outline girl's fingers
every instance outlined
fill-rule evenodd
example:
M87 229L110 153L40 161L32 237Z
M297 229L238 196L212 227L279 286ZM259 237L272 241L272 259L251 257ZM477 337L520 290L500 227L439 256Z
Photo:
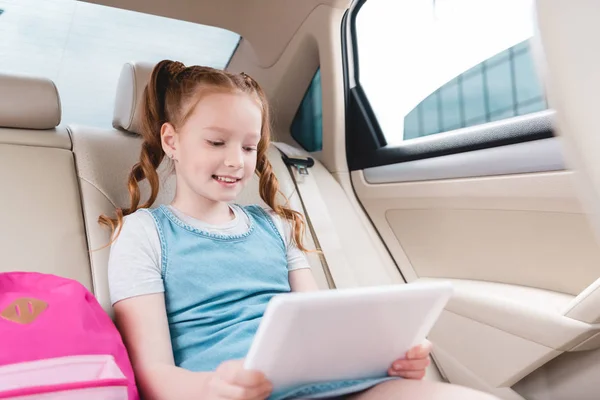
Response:
M395 371L409 370L412 371L418 370L425 369L430 365L430 358L423 358L425 359L402 360L398 361L393 364L391 369Z
M429 340L425 340L423 343L411 349L407 352L406 357L408 359L419 359L426 358L430 355L432 348L432 344Z
M406 370L400 371L390 370L389 373L390 376L396 376L408 379L416 379L418 380L423 379L426 373L426 370L422 369L424 370L415 370L417 371L410 370Z

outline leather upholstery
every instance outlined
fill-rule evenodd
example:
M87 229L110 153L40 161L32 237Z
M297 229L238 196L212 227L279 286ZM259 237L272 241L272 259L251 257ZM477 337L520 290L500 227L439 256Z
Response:
M140 121L142 100L145 86L149 80L154 65L149 63L126 63L122 68L118 83L116 95L113 119L113 126L117 129L123 129L129 132L140 134L141 125Z
M61 119L58 94L53 83L47 79L0 75L0 90L4 95L0 101L0 185L2 189L1 199L4 212L0 226L0 252L2 256L0 271L37 271L54 274L77 280L89 289L93 290L77 177L70 139L66 130L59 128L54 129Z
M53 129L61 123L61 104L57 88L50 79L36 77L4 74L0 73L0 109L0 126L7 128L38 129Z

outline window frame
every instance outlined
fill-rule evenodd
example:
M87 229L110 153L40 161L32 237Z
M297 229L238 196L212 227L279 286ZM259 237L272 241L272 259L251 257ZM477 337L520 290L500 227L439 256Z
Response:
M342 23L342 55L344 79L346 117L346 150L348 166L351 171L436 157L550 138L555 136L552 127L553 111L549 109L503 120L481 124L412 139L397 145L389 145L381 128L378 123L374 112L360 83L359 56L357 41L356 18L362 7L368 0L357 0L344 15Z

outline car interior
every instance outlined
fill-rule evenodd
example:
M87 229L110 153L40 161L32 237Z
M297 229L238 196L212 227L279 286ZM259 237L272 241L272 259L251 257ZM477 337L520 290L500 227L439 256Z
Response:
M442 58L430 58L431 66L410 55L410 46L382 36L390 21L411 19L402 11L375 13L398 5L393 0L52 0L52 8L71 7L73 22L84 10L99 9L97 18L107 18L106 10L186 24L186 29L200 25L239 34L223 69L249 74L263 86L272 105L274 141L293 147L299 157L310 157L314 162L301 182L275 145L269 150L269 159L292 208L304 213L312 228L305 233L309 248L322 248L323 254L309 253L307 256L321 289L447 281L453 284L454 294L427 338L433 343L432 363L424 379L457 384L484 391L506 400L596 399L600 392L600 142L595 127L597 105L600 104L600 55L592 51L599 30L600 2L541 0L528 2L532 12L523 18L530 22L532 35L510 38L461 64L449 62L445 77L426 78ZM21 68L25 61L44 63L34 54L20 64L10 61L21 53L38 51L28 45L14 51L0 44L0 185L2 270L40 271L78 280L95 295L108 314L113 315L108 294L109 231L97 224L99 216L129 205L126 180L133 164L140 158L140 99L154 64L165 56L153 53L123 59L114 68L112 85L101 88L113 102L100 123L90 122L82 107L95 108L94 91L82 91L87 97L64 100L75 85L79 91L96 78L82 61L72 59L70 67L87 77L69 84L70 74L63 68L44 75L42 67ZM38 1L0 0L0 32L16 35L15 26L27 30L24 17L27 7L46 25L63 17ZM168 161L160 166L161 190L153 207L169 203L176 187ZM474 77L482 80L482 116L468 119L468 94ZM399 70L425 74L417 79L428 84L413 93L411 102L402 98L402 87L417 76L398 76L395 64L412 64ZM538 80L539 92L520 102L529 91L518 86L520 65L527 56L533 73L522 82ZM453 6L482 11L473 1L413 0L451 13ZM242 204L264 204L258 193L258 178L243 191ZM512 102L504 111L489 93L506 89ZM173 49L170 57L190 55L170 41L156 46ZM405 124L397 144L388 136L397 121ZM77 22L64 26L65 35L77 35ZM128 47L155 45L131 38ZM512 78L512 84L503 85L500 69ZM367 74L375 69L384 77L378 81ZM365 22L375 14L380 27ZM454 111L459 117L455 125L449 118ZM458 93L453 112L449 100ZM149 195L142 181L142 200ZM110 28L124 21L106 21Z

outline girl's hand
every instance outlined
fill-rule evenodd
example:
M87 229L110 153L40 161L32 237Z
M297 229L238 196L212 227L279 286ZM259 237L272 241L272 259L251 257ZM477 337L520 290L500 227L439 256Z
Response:
M261 372L243 369L243 360L232 360L221 363L214 374L209 380L207 384L208 388L208 399L253 400L264 400L269 396L272 390L272 385Z
M426 339L422 344L414 347L406 353L405 358L401 358L393 362L392 366L389 368L388 373L391 376L397 376L409 379L423 379L426 373L426 369L430 364L430 353L433 345Z

